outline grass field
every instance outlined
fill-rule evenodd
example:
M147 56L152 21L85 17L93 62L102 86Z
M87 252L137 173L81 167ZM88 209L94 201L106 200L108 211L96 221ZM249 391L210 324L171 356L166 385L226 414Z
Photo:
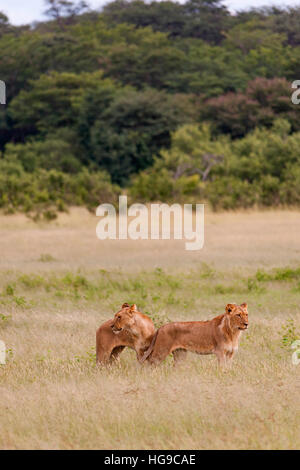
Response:
M6 342L8 364L0 366L0 449L80 449L132 449L137 448L154 449L295 449L300 447L300 366L292 365L290 344L300 336L300 213L295 211L278 211L206 214L204 249L198 252L186 252L182 241L98 241L95 233L97 218L81 209L75 209L48 225L37 225L20 215L0 216L0 339ZM127 350L122 354L119 363L107 371L95 367L95 331L102 322L111 317L123 302L136 303L141 311L150 315L158 326L169 320L206 320L224 312L226 302L248 302L250 328L243 336L231 370L222 371L218 369L215 357L190 355L177 369L173 367L171 358L154 371L137 364L133 351Z

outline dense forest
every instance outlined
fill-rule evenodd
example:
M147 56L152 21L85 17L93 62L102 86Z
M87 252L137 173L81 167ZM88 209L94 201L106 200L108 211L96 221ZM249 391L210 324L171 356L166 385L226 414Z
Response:
M291 102L292 82L300 78L300 8L264 8L232 13L218 0L189 0L184 3L170 1L116 0L108 4L100 11L92 11L85 2L73 2L65 0L46 0L45 5L46 21L19 27L12 25L4 14L0 13L0 77L7 85L7 104L0 107L0 207L7 213L23 211L35 218L44 217L50 219L70 205L84 205L92 209L102 202L115 202L120 192L126 192L133 201L199 202L207 201L215 210L265 206L300 205L300 107Z

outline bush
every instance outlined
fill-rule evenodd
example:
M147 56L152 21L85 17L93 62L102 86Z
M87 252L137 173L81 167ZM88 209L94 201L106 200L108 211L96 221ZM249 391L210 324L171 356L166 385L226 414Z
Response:
M227 176L222 178L214 180L207 185L205 194L213 209L214 210L219 210L221 209L230 210L242 208L249 208L259 201L258 189L247 181L230 176Z
M205 180L209 177L210 172L214 165L223 160L225 154L228 150L228 139L221 139L215 142L211 136L209 127L205 125L199 127L195 125L185 125L172 134L172 141L170 150L165 150L161 152L161 156L156 158L152 167L140 173L133 180L132 185L129 189L129 194L134 198L141 201L152 201L156 200L167 201L175 200L177 202L197 202L204 197Z
M290 127L288 122L282 119L277 119L270 130L264 129L257 129L240 140L231 140L221 137L213 138L208 126L185 125L172 135L171 149L160 152L161 156L156 158L153 166L135 177L129 191L132 198L143 201L154 200L183 202L197 202L207 200L214 210L248 208L255 206L261 206L300 205L300 157L299 153L300 139L300 132L289 135Z
M210 121L217 133L222 133L229 134L233 137L243 137L250 131L259 126L271 127L276 119L281 118L288 119L294 131L299 131L299 123L297 107L291 101L291 87L289 81L284 78L277 78L271 79L261 78L257 78L249 82L245 93L240 92L236 93L230 92L224 95L209 99L203 103L201 110L201 117Z
M79 172L81 168L81 162L74 156L71 144L57 137L53 136L43 141L30 141L24 144L7 144L5 150L5 160L14 160L21 163L25 171L32 172L40 168L48 170L53 169L59 170L71 174Z
M99 171L92 173L85 169L74 175L67 174L57 170L53 170L47 171L43 169L38 169L30 173L24 171L19 162L9 162L5 160L0 160L0 207L4 209L6 213L12 213L16 211L20 211L24 212L35 220L43 219L46 220L52 220L57 216L57 212L66 210L68 206L81 205L85 206L90 210L92 210L105 201L116 205L120 191L118 186L112 185L109 175L103 171Z

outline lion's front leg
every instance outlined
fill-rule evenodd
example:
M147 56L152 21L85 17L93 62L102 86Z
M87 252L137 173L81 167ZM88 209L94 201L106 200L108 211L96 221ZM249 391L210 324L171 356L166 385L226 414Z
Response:
M232 366L232 362L234 354L234 351L227 351L225 357L225 364L227 368L231 368Z
M217 355L218 365L222 368L224 368L226 365L227 360L226 359L226 354L224 350L217 350L216 352L215 350L216 357Z
M111 352L110 350L108 351L101 348L97 350L96 355L96 364L99 365L107 365L110 363L111 357Z
M121 345L116 347L112 350L110 357L110 362L113 362L117 360L122 352L125 348L125 346Z

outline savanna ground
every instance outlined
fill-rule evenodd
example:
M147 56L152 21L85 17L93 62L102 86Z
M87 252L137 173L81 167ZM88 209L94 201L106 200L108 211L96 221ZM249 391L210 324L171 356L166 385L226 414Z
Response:
M0 449L76 449L80 448L131 449L233 449L294 449L300 447L300 366L292 365L290 344L300 335L300 213L295 211L278 211L213 214L206 214L204 249L198 252L186 252L182 241L99 241L95 234L97 218L83 210L75 209L48 225L37 225L20 215L0 217L0 339L5 341L7 349L7 364L0 367ZM231 370L219 371L214 357L189 354L187 361L177 368L173 368L171 358L154 371L141 367L130 350L125 351L116 365L106 371L95 367L95 331L102 322L111 317L124 301L136 303L141 311L150 315L158 325L169 320L194 320L209 319L223 312L226 302L248 302L250 327L243 336Z

